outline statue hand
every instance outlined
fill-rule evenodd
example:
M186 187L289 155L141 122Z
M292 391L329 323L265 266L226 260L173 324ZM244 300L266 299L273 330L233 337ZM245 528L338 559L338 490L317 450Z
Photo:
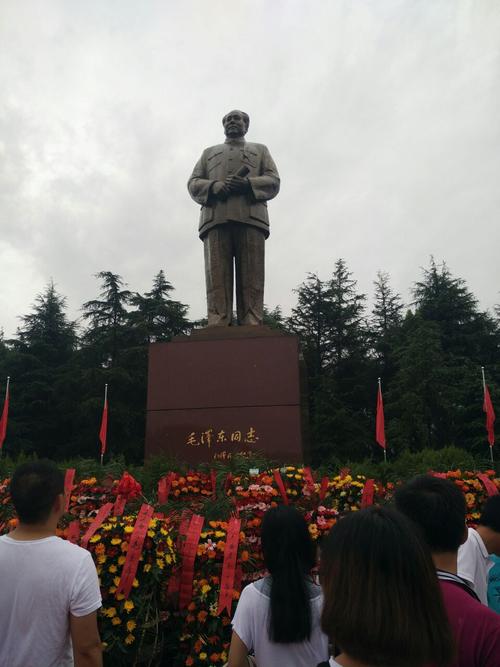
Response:
M226 178L225 183L227 187L231 193L244 193L250 190L250 183L248 178L235 175L233 175Z
M225 199L229 195L230 191L228 187L225 182L221 181L216 181L212 186L212 194L216 197L220 199Z

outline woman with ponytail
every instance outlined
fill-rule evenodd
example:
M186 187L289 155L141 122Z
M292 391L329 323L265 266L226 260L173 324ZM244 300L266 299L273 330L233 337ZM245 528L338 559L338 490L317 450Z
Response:
M257 667L312 667L328 658L328 640L319 627L323 601L320 587L312 580L311 571L315 564L315 548L304 519L295 508L287 506L280 506L269 510L264 516L261 536L264 559L269 575L247 586L242 592L232 623L233 631L229 655L229 667L247 667L249 663L248 654L253 651Z

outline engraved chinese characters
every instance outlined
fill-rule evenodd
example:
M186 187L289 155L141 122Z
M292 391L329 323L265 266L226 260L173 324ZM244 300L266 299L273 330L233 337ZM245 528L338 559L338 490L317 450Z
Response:
M257 445L259 438L257 431L252 425L245 429L229 429L208 427L204 430L195 432L191 432L186 436L185 443L186 447L203 447L212 450L209 458L225 460L231 459L234 454L244 455L248 455L252 452L251 445Z

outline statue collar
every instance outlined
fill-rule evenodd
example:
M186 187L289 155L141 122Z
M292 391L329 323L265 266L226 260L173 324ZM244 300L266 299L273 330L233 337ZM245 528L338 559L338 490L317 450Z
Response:
M241 138L234 138L236 139L230 138L226 138L225 140L225 144L233 145L242 146L246 143L244 137L239 137Z

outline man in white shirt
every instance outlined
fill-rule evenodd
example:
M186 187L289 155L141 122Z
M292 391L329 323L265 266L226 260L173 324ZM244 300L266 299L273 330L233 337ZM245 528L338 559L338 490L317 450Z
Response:
M0 665L14 667L102 667L102 648L97 626L96 610L102 605L97 573L89 552L56 536L56 527L64 511L64 476L54 464L48 461L37 461L19 466L12 477L10 488L11 497L19 519L18 527L11 533L0 537L0 579L1 583L0 626Z
M487 605L488 572L493 566L493 562L490 558L490 554L500 555L500 495L496 495L489 498L484 507L476 529L469 528L467 541L460 548L458 554L458 575L470 583L483 604Z

